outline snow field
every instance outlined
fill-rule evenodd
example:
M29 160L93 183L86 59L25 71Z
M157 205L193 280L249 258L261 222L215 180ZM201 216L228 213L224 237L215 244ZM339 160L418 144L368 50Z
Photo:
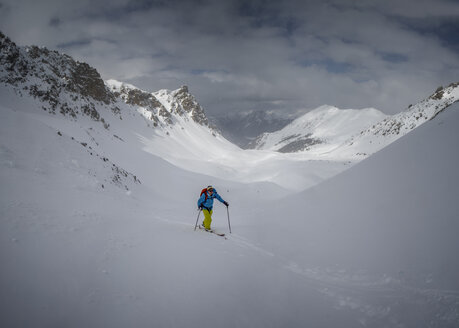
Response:
M455 327L459 321L458 263L454 250L458 248L457 203L454 198L458 191L457 152L459 113L457 105L367 160L332 178L300 193L294 191L296 177L306 168L297 156L283 162L265 152L252 168L264 179L272 172L281 171L289 185L283 188L273 183L244 181L252 172L238 173L256 158L256 152L244 152L221 145L225 159L202 159L202 146L195 134L187 134L188 147L196 150L185 153L184 130L170 130L171 139L162 138L145 125L141 114L122 112L122 119L106 116L111 128L107 131L99 124L83 117L74 123L59 115L50 116L18 102L0 107L0 225L0 253L2 268L0 275L2 326L127 327L277 327L281 326L370 327L404 326L409 327ZM229 204L233 234L228 234L226 208L217 201L215 205L213 227L227 234L227 239L193 230L197 215L196 202L200 189L211 183ZM113 164L131 174L113 182ZM320 167L309 166L308 175L317 175L316 183L321 182ZM218 166L220 160L222 165L235 166L233 173ZM214 142L203 147L213 149ZM212 175L204 175L208 167ZM170 156L167 162L160 155Z

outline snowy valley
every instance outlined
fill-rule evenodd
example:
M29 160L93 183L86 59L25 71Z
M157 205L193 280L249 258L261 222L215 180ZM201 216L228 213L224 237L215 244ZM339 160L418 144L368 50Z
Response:
M0 278L1 327L301 327L457 327L459 320L459 261L455 251L459 248L459 205L456 199L459 192L459 103L459 84L452 84L399 114L390 117L374 109L342 110L326 105L302 116L281 130L260 137L257 149L243 150L225 139L207 118L203 108L185 86L175 90L145 91L115 80L103 81L96 69L57 52L37 47L19 47L0 33L0 256L2 263ZM224 238L193 229L198 215L196 204L200 189L212 184L229 204L229 213L222 203L215 203L213 228L227 234ZM233 233L228 232L228 213Z

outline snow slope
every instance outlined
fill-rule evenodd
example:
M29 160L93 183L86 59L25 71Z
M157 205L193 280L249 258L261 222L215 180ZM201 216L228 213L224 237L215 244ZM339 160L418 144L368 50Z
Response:
M155 122L159 123L161 128L155 128L153 133L138 133L138 137L143 144L143 148L146 152L156 155L185 170L215 177L224 177L229 180L243 183L262 182L270 182L290 191L299 191L314 185L348 168L351 163L346 160L337 159L325 160L306 154L282 154L271 151L245 151L231 143L210 125L201 107L187 91L183 92L183 87L175 91L163 90L151 93L140 90L134 86L113 80L105 81L110 89L121 94L121 98L130 106L137 105L135 110L149 121L152 117L160 117ZM161 119L161 110L156 110L152 113L150 108L141 103L134 104L128 97L134 93L142 93L144 97L152 97L157 104L158 108L163 108L164 112L173 114ZM177 101L184 92L199 114L197 120L193 112L187 114L184 106Z
M143 116L148 122L153 120L154 124L158 124L151 132L137 133L145 151L160 157L181 168L189 171L227 179L243 183L260 182L270 182L288 190L299 191L316 184L348 168L350 163L346 160L328 160L318 159L308 154L283 154L271 151L245 151L231 143L210 126L204 115L200 120L193 119L193 114L187 114L177 100L182 88L174 91L162 90L151 93L140 90L134 86L113 80L105 81L109 88L117 94L130 106L135 106L135 110ZM148 99L150 102L135 102L134 94L139 98ZM203 113L202 108L191 98L199 113ZM167 115L161 115L161 111L171 114ZM152 111L151 102L156 104ZM118 103L119 109L124 107ZM123 112L129 111L125 108Z
M458 190L457 155L459 112L457 104L417 130L347 171L309 190L274 202L279 195L272 184L240 184L184 171L140 149L134 133L111 139L101 133L95 136L107 154L91 155L87 147L71 137L78 129L59 116L52 120L45 115L2 106L0 112L0 178L2 182L0 202L0 255L2 262L0 277L1 326L8 327L48 326L85 327L152 327L265 327L298 326L353 327L365 326L456 327L458 322L459 287L457 281L459 264L454 252L458 247L458 206L455 200ZM233 233L225 239L193 229L196 218L196 190L210 180L229 203ZM226 212L221 204L216 204L213 227L228 233ZM138 184L131 175L121 176L121 185L112 180L114 164L138 177ZM88 119L84 126L97 123Z
M88 118L71 123L63 116L53 116L32 110L30 99L18 98L13 107L0 105L0 219L0 256L2 264L0 275L0 323L2 327L59 326L71 327L130 326L143 327L278 326L295 320L282 304L290 301L294 310L308 302L312 307L307 320L329 322L337 318L324 317L329 301L326 297L309 288L297 289L299 279L286 270L267 252L245 237L235 234L226 239L200 231L192 231L196 218L196 200L203 183L211 182L231 204L231 223L236 230L245 224L240 218L242 213L247 214L285 193L274 185L266 183L243 185L181 170L142 150L135 132L128 129L138 116L123 116L124 130L117 130L116 120L110 121L112 131L95 129L100 124ZM227 232L225 211L216 204L213 226ZM312 294L318 297L313 301L308 297ZM336 313L338 319L346 314ZM114 165L120 169L113 171Z
M312 188L284 199L276 206L277 210L269 209L269 217L274 218L275 224L277 215L291 208L297 208L303 215L289 219L289 224L284 225L275 233L277 237L281 231L294 235L300 233L309 245L319 246L320 254L315 260L336 264L343 260L347 262L354 261L353 265L371 268L380 266L386 271L410 270L409 265L418 272L423 265L425 269L442 271L447 265L452 271L442 273L450 276L448 282L459 288L459 281L454 274L459 270L459 258L447 256L459 246L459 241L456 237L459 227L459 204L455 201L459 187L459 173L457 169L459 134L459 104L455 104L420 128L344 172ZM305 249L304 253L315 252L313 248Z
M459 205L456 198L459 193L459 173L457 166L459 159L459 104L454 104L431 121L341 174L317 186L283 200L277 205L260 212L257 217L263 217L263 223L257 231L259 244L270 245L267 249L290 261L288 267L311 284L317 283L323 288L322 293L335 297L337 308L360 312L362 325L374 327L398 326L415 327L456 327L459 323L459 259L455 251L459 248Z

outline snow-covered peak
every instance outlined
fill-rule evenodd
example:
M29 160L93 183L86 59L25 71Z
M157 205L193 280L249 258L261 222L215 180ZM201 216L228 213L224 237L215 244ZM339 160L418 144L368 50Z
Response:
M255 142L255 148L273 150L281 152L304 152L327 159L339 159L358 160L366 157L376 152L435 116L449 106L459 100L459 83L454 83L445 88L438 88L435 93L426 99L414 105L410 105L406 110L392 116L386 115L374 108L354 109L339 109L333 106L323 105L303 115L282 129L272 133L266 133L258 137Z
M327 105L323 105L301 116L279 131L265 134L258 138L257 143L257 148L276 150L282 152L290 152L307 151L314 149L318 152L326 152L343 142L353 134L386 117L383 113L373 108L367 108L358 110L354 109L340 109L336 107Z
M113 79L109 79L104 82L110 90L119 98L126 103L139 107L138 111L144 113L147 118L154 121L155 126L161 123L170 125L176 123L178 117L185 120L189 119L216 132L215 127L211 126L203 109L197 101L195 97L190 93L187 86L182 86L175 90L162 89L155 92L149 92L141 89L131 84L118 81Z
M294 131L298 129L311 129L307 132L313 133L318 137L332 137L338 135L348 134L349 132L353 131L362 125L365 125L374 120L377 120L385 117L386 115L374 108L354 109L340 109L334 106L327 105L323 105L305 114L292 122L289 126L285 127L282 131Z
M107 79L109 80L105 80L105 82L106 86L110 88L113 91L121 92L121 90L126 89L130 90L139 89L139 88L131 84L123 82L113 79Z
M188 86L181 86L179 89L171 91L167 90L161 90L157 92L153 93L163 104L171 113L175 113L181 116L186 116L201 125L206 126L216 131L216 128L210 124L208 119L203 109L196 99L189 91Z
M410 105L407 109L395 115L389 116L354 135L339 147L335 152L335 156L354 157L366 157L378 151L433 118L451 105L459 100L459 83L454 83L445 88L440 87L429 97L414 105Z
M446 108L459 100L459 83L454 83L445 88L439 87L436 92L426 99L414 105L410 105L406 110L385 119L363 132L365 134L384 135L394 135L405 134L427 121L431 119Z

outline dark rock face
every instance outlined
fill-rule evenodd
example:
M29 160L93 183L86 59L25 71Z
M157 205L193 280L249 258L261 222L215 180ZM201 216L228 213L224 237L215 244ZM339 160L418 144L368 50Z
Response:
M309 150L311 146L312 146L323 143L324 142L319 139L311 137L311 133L301 138L296 140L284 146L278 150L279 152L284 153L289 153L302 151Z
M101 101L108 104L114 100L113 95L105 88L105 84L97 70L91 67L85 63L79 63L77 62L76 66L71 72L71 79L73 82L73 86L76 90L84 96L92 98L97 101Z
M21 82L26 80L25 79L27 68L27 62L22 58L18 47L10 39L0 32L0 71L6 71L6 76L2 78L1 82L5 82L14 85Z
M103 118L106 108L116 115L120 115L119 101L126 102L134 112L141 106L146 118L152 121L153 128L162 125L173 125L178 116L189 118L197 123L216 131L214 127L210 125L203 109L189 91L187 86L183 86L177 90L171 92L167 91L165 95L167 99L167 110L154 94L143 91L130 85L124 84L111 90L105 83L96 69L85 63L79 62L67 55L41 47L34 46L28 47L19 47L0 31L0 83L9 84L20 97L26 93L40 100L42 108L52 114L60 113L74 119L81 115L87 116L94 120L102 123L105 128L109 127Z
M114 95L129 105L142 107L151 113L150 120L153 121L153 126L155 127L159 125L161 121L160 118L162 118L166 124L173 124L171 112L170 114L159 100L151 93L146 92L136 88L131 87L127 87L123 85L120 89L114 92Z
M456 97L451 97L451 92L459 86L459 82L450 84L446 88L440 87L429 97L414 106L410 105L406 111L385 119L382 121L376 124L369 129L362 131L362 134L369 133L384 136L405 134L418 126L417 121L422 122L432 119L442 111L457 101ZM427 109L435 107L435 112L429 114Z
M115 83L107 81L115 97L132 106L137 106L142 108L143 113L149 113L143 116L152 121L154 126L165 125L172 125L177 121L178 117L182 117L186 120L190 119L199 124L207 127L216 132L216 128L211 125L203 109L196 100L194 96L189 93L187 86L183 86L175 91L161 90L157 92L151 93L141 90L131 85L118 82Z
M103 80L97 70L84 63L77 62L70 56L46 49L34 46L28 47L19 47L6 36L0 32L0 82L10 84L20 96L24 91L42 101L44 110L54 114L57 112L75 118L80 114L86 115L108 127L101 115L97 110L95 104L99 102L108 105L114 105L115 96L106 88ZM112 110L116 115L120 110L115 106L111 106Z
M194 96L189 93L187 85L182 87L172 93L174 97L177 101L177 106L174 108L178 115L182 115L185 113L191 114L191 117L195 122L205 126L210 126L208 119L203 109L200 105L196 100Z

